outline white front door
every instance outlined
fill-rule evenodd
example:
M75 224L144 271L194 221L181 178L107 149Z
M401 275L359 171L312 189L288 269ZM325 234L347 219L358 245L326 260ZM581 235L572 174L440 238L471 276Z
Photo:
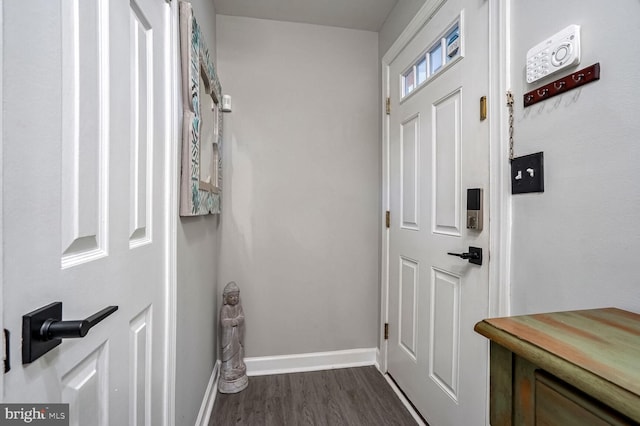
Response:
M444 2L427 23L389 65L389 93L391 105L389 120L389 196L391 217L389 235L389 318L388 371L430 425L485 425L487 404L488 350L486 340L473 332L474 324L488 315L488 237L489 157L488 120L481 121L479 112L480 98L488 92L488 1L449 0ZM479 231L466 228L467 191L470 187L484 190L484 229ZM484 258L481 266L447 254L468 252L471 245L483 249Z
M9 1L3 3L4 123L3 136L3 325L11 331L11 371L5 376L3 402L30 403L70 403L70 425L166 425L166 375L168 252L167 218L169 196L165 160L170 107L167 72L169 5L163 0L44 0L40 1ZM21 344L23 315L54 302L63 302L63 320L82 320L112 304L119 309L93 327L85 337L62 339L62 343L31 363L22 364Z

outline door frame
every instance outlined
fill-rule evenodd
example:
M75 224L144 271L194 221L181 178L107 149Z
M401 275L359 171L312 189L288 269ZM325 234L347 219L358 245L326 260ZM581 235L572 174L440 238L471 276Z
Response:
M489 9L489 74L488 113L491 118L489 125L489 186L489 216L485 219L489 226L489 282L488 303L490 316L505 316L510 314L510 274L511 218L510 170L508 158L508 133L505 126L508 122L505 93L510 86L510 0L487 0ZM381 218L390 208L389 117L386 113L385 101L390 92L390 65L437 11L446 0L427 0L404 30L384 55L381 61L382 89L381 111L382 133L382 203ZM389 229L382 220L381 229L381 279L379 339L380 344L377 356L377 363L382 373L386 374L388 370L388 342L384 337L384 325L389 322Z
M166 258L165 309L165 343L166 347L164 365L165 375L163 383L164 414L164 426L175 426L175 398L177 359L177 243L178 221L180 164L180 153L182 137L181 130L181 107L179 103L181 90L180 76L179 27L179 2L175 0L164 0L168 6L168 10L165 14L165 45L169 47L165 52L165 68L168 99L165 106L165 114L169 118L165 125L165 190L168 195L165 200L165 229L166 241L165 254Z
M166 258L164 292L166 302L165 309L165 323L163 327L166 332L164 365L163 394L164 426L175 426L175 393L177 301L177 247L179 168L181 137L179 94L181 89L178 78L180 69L179 56L178 2L173 0L164 0L167 6L164 13L165 37L164 44L169 48L165 51L164 70L166 77L166 92L168 96L165 113L170 119L165 122L165 180L162 188L168 194L163 208L165 212L165 221L162 225L166 236L165 251ZM3 211L4 188L3 183L3 148L5 143L3 129L3 111L0 109L0 187L2 191L0 198L0 241L2 241L4 224ZM3 262L0 260L0 293L3 301L0 305L0 330L4 330L3 324L4 312L4 287ZM0 98L3 98L3 55L0 55ZM0 375L0 401L4 401L4 371ZM0 7L0 28L4 29L3 11ZM3 51L3 31L0 31L0 52ZM2 358L5 353L5 341L2 335ZM0 259L2 258L4 242L0 246ZM20 336L13 336L11 340L16 341ZM19 349L13 346L12 351ZM15 365L11 368L19 368Z
M3 332L2 337L2 343L0 347L2 351L2 358L6 353L6 345L11 342L6 342L4 336L4 313L3 309L4 303L4 262L3 249L4 245L3 232L4 225L3 208L4 191L3 170L4 156L3 158L4 139L3 116L3 108L0 108L0 198L0 297L0 330ZM0 52L3 52L3 36L4 30L3 7L0 7ZM3 94L3 74L4 64L3 59L4 55L0 53L0 99L4 99ZM0 401L4 401L4 365L2 371L0 371Z

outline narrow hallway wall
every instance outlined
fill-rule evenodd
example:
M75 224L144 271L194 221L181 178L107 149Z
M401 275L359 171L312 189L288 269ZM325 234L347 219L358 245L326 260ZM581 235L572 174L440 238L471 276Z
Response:
M248 357L306 353L376 347L379 285L378 240L380 175L378 54L377 33L373 32L217 15L219 70L224 83L224 92L233 98L233 112L225 115L224 170L223 184L228 195L223 206L222 241L219 287L234 279L240 286L247 326L245 350Z
M219 225L220 219L217 214L197 217L181 217L178 223L177 242L177 328L176 405L176 425L194 425L196 420L211 374L218 357L217 341L218 329L218 306L220 299L217 292L217 280L220 238ZM213 0L191 0L193 10L214 61L216 57L215 16ZM178 205L174 212L178 215ZM224 193L223 204L226 196Z
M545 193L514 195L513 200L512 308L513 314L612 306L640 312L640 299L637 254L640 243L640 186L638 178L640 119L640 87L637 71L640 67L637 44L640 39L640 1L624 0L608 3L592 0L577 3L544 0L533 2L512 2L512 82L516 102L514 138L516 156L544 151ZM527 50L570 24L581 24L582 64L557 74L563 76L598 62L601 66L601 79L523 110L522 95L556 79L552 78L531 84L525 82L525 59Z

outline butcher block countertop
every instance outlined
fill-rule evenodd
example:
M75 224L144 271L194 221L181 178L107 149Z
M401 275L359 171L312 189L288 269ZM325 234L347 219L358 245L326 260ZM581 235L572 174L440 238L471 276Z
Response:
M598 309L536 314L484 320L476 324L475 330L491 340L599 400L633 420L640 422L640 315L615 308Z

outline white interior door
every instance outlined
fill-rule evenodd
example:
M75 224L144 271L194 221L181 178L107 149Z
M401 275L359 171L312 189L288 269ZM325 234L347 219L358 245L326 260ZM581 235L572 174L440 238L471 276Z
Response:
M489 167L488 120L482 121L479 116L480 98L488 92L488 6L486 1L447 0L427 23L389 65L389 79L391 110L389 121L389 196L391 217L389 235L389 313L388 372L431 425L480 425L486 423L488 353L487 342L473 331L474 324L488 314L488 202L484 203L484 229L480 231L466 229L467 188L483 188L486 202L489 195ZM484 249L484 259L481 267L447 254L468 252L470 245Z
M4 326L11 331L12 369L5 377L4 402L69 403L71 425L165 425L166 288L168 283L167 188L165 157L168 102L167 77L169 5L163 0L71 0L55 1L3 2L4 85L3 176ZM82 320L111 304L120 308L89 331L85 338L64 339L61 344L31 363L22 365L21 351L22 315L58 300L63 303L63 320Z

